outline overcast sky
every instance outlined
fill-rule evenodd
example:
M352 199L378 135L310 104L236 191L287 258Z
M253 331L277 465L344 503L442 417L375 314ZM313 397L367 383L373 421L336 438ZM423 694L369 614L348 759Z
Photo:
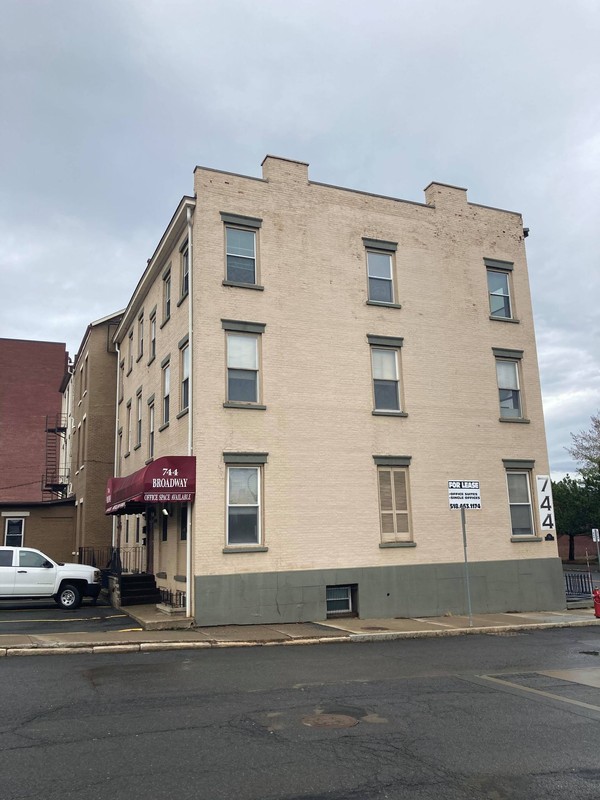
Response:
M469 201L521 212L531 232L527 243L551 466L556 478L576 468L566 452L570 433L589 428L589 417L600 408L600 168L600 2L593 0L132 0L0 0L0 263L2 294L0 337L64 341L73 355L89 322L124 307L182 195L193 193L193 168L197 164L259 177L262 158L269 153L309 162L313 180L424 202L423 188L432 180L468 187Z

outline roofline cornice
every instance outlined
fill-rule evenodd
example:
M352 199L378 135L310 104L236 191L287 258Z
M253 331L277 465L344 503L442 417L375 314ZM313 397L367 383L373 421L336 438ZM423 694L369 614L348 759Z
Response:
M131 323L135 320L149 287L160 272L166 261L167 255L176 243L187 225L187 209L195 210L196 199L190 196L184 196L178 206L161 238L140 279L125 310L123 317L115 334L114 339L115 343L120 344L123 340Z

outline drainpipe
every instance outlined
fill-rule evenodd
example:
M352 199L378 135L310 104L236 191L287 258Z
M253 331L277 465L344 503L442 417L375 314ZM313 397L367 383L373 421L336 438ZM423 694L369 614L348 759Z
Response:
M114 444L114 455L113 474L116 478L116 474L118 467L117 463L118 455L118 439L119 417L119 399L120 363L120 351L119 344L115 342L117 355L117 363L116 367L117 373L115 404L115 421ZM112 517L112 548L116 547L116 536L117 516L113 514Z
M193 455L193 422L194 418L193 387L193 355L194 351L193 344L193 260L193 246L192 239L193 227L192 210L188 205L187 212L188 246L188 271L189 291L188 314L189 380L188 446L188 456ZM187 506L186 562L186 617L192 617L193 599L192 552L192 503L188 501Z

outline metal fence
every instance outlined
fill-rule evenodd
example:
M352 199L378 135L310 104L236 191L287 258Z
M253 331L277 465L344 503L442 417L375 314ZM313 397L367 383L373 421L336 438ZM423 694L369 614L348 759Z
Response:
M593 586L590 574L586 572L581 572L569 571L564 573L565 583L566 600L586 600L592 597Z
M142 545L125 547L80 547L78 554L79 563L97 567L115 574L138 574L147 572L146 559L146 547Z
M165 605L175 608L185 608L186 602L186 593L182 591L173 591L160 588L161 602Z

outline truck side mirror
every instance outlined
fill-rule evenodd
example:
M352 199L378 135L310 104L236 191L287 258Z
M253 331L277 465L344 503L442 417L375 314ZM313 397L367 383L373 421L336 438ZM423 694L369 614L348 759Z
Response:
M54 565L49 560L45 560L43 563L43 567L49 569L47 568L52 568Z

